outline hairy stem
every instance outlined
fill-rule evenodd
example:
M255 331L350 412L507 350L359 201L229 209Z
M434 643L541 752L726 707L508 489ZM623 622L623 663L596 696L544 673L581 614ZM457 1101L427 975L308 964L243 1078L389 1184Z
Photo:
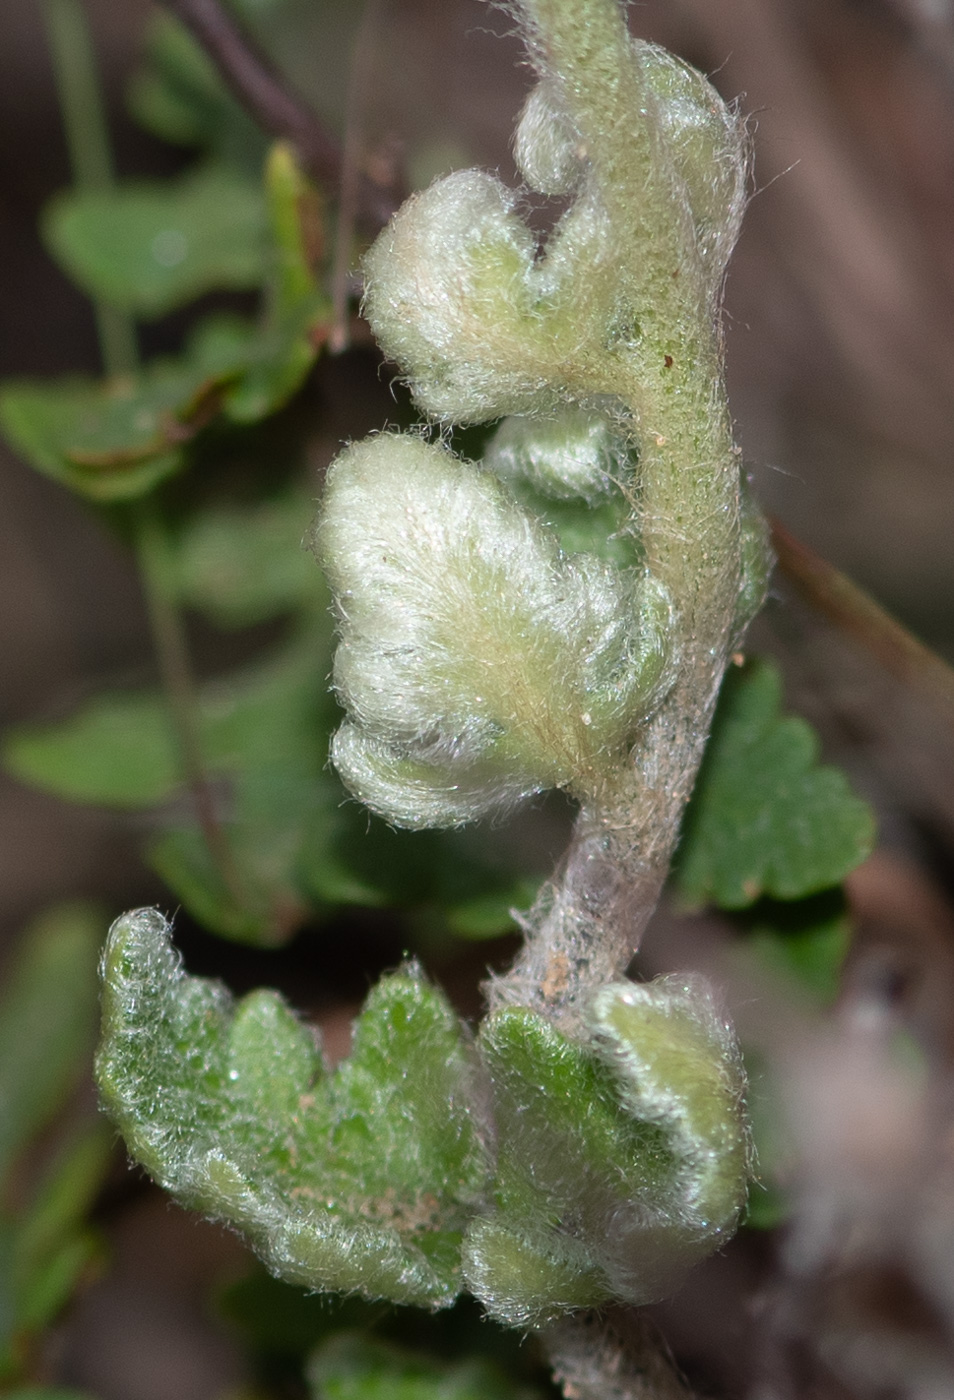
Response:
M630 229L635 249L620 263L635 270L625 291L633 308L652 308L651 324L641 327L633 311L633 349L620 359L616 393L639 458L638 528L648 568L669 590L675 604L676 679L666 699L638 736L627 760L581 810L568 856L523 922L527 945L513 970L491 987L492 1001L536 1004L561 1021L574 1021L593 987L623 975L659 898L706 740L727 656L741 577L739 476L722 377L719 317L723 259L698 247L686 194L659 137L652 93L633 58L621 7L605 0L522 0L538 62L557 70L572 95L573 116L600 175L600 190L617 228ZM645 258L646 231L629 216L635 208L649 228L671 230L663 253ZM735 226L729 218L724 236L726 257ZM633 112L648 113L645 121L633 124Z

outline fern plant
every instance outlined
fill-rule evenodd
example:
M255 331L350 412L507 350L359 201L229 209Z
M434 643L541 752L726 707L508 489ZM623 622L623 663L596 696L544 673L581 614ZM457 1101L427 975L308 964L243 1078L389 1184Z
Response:
M260 325L200 327L183 361L56 399L45 386L8 385L0 406L7 431L38 464L98 500L129 501L161 648L176 672L175 606L185 600L246 620L294 605L298 622L283 652L225 698L173 685L173 731L156 697L107 702L64 729L22 730L7 741L8 766L81 796L146 804L172 791L184 770L199 795L192 825L157 842L153 860L193 910L226 935L267 942L287 936L315 904L370 900L377 891L333 855L340 828L321 737L346 788L390 828L457 830L555 788L577 805L569 849L518 922L525 943L512 968L489 983L487 1017L472 1030L413 959L378 983L356 1023L351 1055L332 1070L316 1035L275 992L258 991L237 1002L220 984L186 974L162 913L139 909L114 923L103 958L103 1035L96 1066L103 1102L136 1161L183 1203L240 1230L276 1276L303 1287L441 1310L467 1291L505 1326L543 1332L567 1393L597 1394L626 1369L619 1341L581 1311L658 1300L737 1229L755 1172L742 1056L717 992L698 975L635 982L625 975L674 861L683 898L736 908L826 891L868 850L872 819L834 772L821 768L807 727L781 717L777 677L751 664L731 675L699 778L724 673L764 595L770 562L765 526L747 491L724 397L721 288L745 202L749 152L743 120L697 71L629 33L619 0L521 0L513 6L536 78L517 125L515 156L528 189L564 202L553 232L541 243L521 215L521 196L484 171L458 171L408 200L364 258L365 316L423 415L419 427L350 444L331 466L310 543L329 583L337 632L333 685L343 718L321 694L329 644L324 583L298 560L242 581L263 521L200 517L177 536L150 503L217 415L234 426L264 420L296 390L322 343L329 311L308 231L321 209L288 147L270 152L263 201L241 177L246 225L273 249ZM116 263L88 257L118 196L101 188L95 198L61 203L49 226L61 256L116 311ZM223 825L203 800L207 763L237 766L235 812ZM177 191L182 220L225 197L221 168ZM201 286L154 276L134 307L167 306ZM479 461L454 451L456 429L488 427ZM229 256L234 286L261 270L240 240ZM87 759L104 729L115 754L108 772ZM201 571L209 554L224 562L232 594ZM296 495L278 531L294 535L302 503ZM633 1364L673 1387L660 1360Z

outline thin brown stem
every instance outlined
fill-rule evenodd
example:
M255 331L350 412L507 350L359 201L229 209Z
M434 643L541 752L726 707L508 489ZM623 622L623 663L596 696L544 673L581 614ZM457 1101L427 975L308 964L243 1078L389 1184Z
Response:
M342 178L343 156L339 141L325 129L312 108L290 89L287 82L248 31L216 0L165 0L167 4L200 43L236 99L266 131L293 144L304 168L320 183L337 188ZM356 205L361 218L375 228L386 223L400 201L396 194L376 184L363 172L357 178Z
M780 569L810 604L867 650L889 673L933 703L950 724L954 727L954 669L921 642L855 583L790 533L778 520L770 520L772 541Z

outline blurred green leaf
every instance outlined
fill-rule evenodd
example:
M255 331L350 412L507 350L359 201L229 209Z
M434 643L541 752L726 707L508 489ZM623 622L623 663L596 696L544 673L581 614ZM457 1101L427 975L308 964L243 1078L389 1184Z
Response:
M23 725L6 732L2 747L3 767L21 781L71 800L135 809L164 800L175 790L182 777L166 702L156 693L141 694L105 694L89 702L71 718L58 724Z
M330 620L320 613L315 624L303 627L284 649L238 675L204 689L202 700L202 739L209 771L227 783L221 812L233 858L242 885L240 902L226 889L190 816L151 843L149 859L195 915L217 931L241 940L271 943L287 940L300 924L306 909L298 871L308 828L316 812L334 812L341 792L327 768L327 741L332 705L325 686Z
M270 150L265 171L265 181L272 234L278 255L272 292L274 316L280 321L312 297L317 289L316 271L324 248L324 219L322 206L315 188L301 170L292 147L284 142L277 142Z
M765 1055L749 1046L745 1051L745 1062L748 1085L746 1102L755 1152L755 1178L750 1184L744 1223L752 1229L773 1229L784 1223L790 1213L791 1203L782 1183L786 1165L790 1165L792 1159L791 1146L786 1129L783 1094Z
M503 886L451 905L447 910L447 926L450 932L459 938L476 941L495 938L514 929L515 923L512 910L529 908L536 895L538 882L526 879L512 878L503 883L501 879L502 871L491 872L491 883Z
M190 368L164 363L139 376L104 382L76 378L58 381L7 381L0 388L0 426L15 449L37 469L93 501L107 502L133 499L147 492L182 466L181 442L192 436L203 375L196 375Z
M736 919L747 936L735 945L734 955L748 971L764 969L781 982L783 994L799 996L817 1011L829 1007L838 996L841 970L851 939L851 921L843 890L836 888L802 900L782 902L764 898ZM792 1157L791 1145L786 1143L784 1095L764 1056L749 1048L745 1051L748 1082L747 1104L756 1152L757 1179L751 1184L744 1224L756 1229L774 1229L785 1222L792 1206L783 1185L783 1174Z
M82 1073L93 1042L97 1007L96 966L102 935L101 915L89 905L69 904L50 909L29 928L16 951L0 1001L0 1181L6 1175L17 1153L59 1110Z
M236 422L255 422L284 404L300 387L326 340L331 313L330 302L319 284L318 269L324 254L324 212L316 189L304 176L289 145L279 141L270 149L264 173L274 261L266 290L265 312L261 329L249 345L243 375L230 386L224 402L225 412Z
M226 89L211 61L184 27L165 11L156 12L148 29L143 67L133 78L129 92L129 105L134 116L146 128L171 143L207 149L218 158L251 175L260 170L267 143L259 128Z
M175 543L175 586L182 602L196 609L219 627L235 628L257 623L301 607L328 607L327 593L313 557L304 549L304 539L315 513L315 502L297 489L246 507L226 506L190 514Z
M316 621L301 629L283 649L224 681L206 684L201 693L201 734L207 771L216 786L222 821L242 883L241 898L224 886L195 822L188 795L168 814L166 831L150 843L150 859L191 911L211 928L241 941L281 942L296 930L305 912L298 874L304 846L312 842L316 814L325 813L325 825L332 824L342 791L326 767L332 702L325 687L331 619L316 609ZM100 696L63 725L24 726L7 734L3 750L4 764L22 780L77 800L137 809L175 796L183 779L164 698L156 693Z
M443 997L411 966L379 983L356 1024L351 1056L328 1075L312 1034L275 993L259 990L236 1005L219 984L185 976L169 941L168 925L154 910L129 914L113 926L104 963L103 1038L96 1066L103 1098L132 1152L158 1181L187 1204L231 1223L244 1232L274 1272L304 1286L350 1291L433 1307L447 1305L458 1291L460 1233L481 1191L485 1169L469 1107L469 1064L461 1026Z
M104 1123L95 1121L79 1130L61 1147L51 1167L47 1169L31 1205L16 1226L13 1271L18 1326L36 1331L50 1323L71 1295L78 1276L98 1249L98 1242L86 1223L86 1216L100 1188L111 1153L112 1135Z
M786 1194L772 1182L760 1181L752 1183L743 1224L748 1227L757 1230L771 1230L776 1229L785 1223L791 1212L791 1206Z
M759 660L730 671L724 683L710 740L685 822L674 871L681 894L694 905L710 900L727 909L745 908L764 894L791 901L835 885L870 853L875 837L874 817L867 804L854 795L840 770L818 765L819 743L811 727L803 719L781 716L781 680L775 667Z
M439 1366L466 1358L479 1361L506 1376L527 1400L539 1390L548 1391L549 1374L533 1338L495 1324L473 1298L463 1293L452 1307L434 1312L346 1295L307 1293L266 1273L258 1266L250 1274L228 1285L218 1297L220 1311L241 1333L245 1345L266 1359L299 1360L336 1335L360 1331L367 1340L381 1341L426 1354Z
M285 1282L257 1267L246 1276L226 1285L217 1298L218 1309L228 1322L238 1329L246 1346L270 1356L300 1357L310 1351L325 1337L343 1328L360 1327L367 1331L393 1308L389 1304L371 1303L358 1297L308 1292Z
M199 325L180 359L155 361L140 373L105 381L75 378L56 381L7 381L0 385L0 425L12 444L34 467L91 499L103 502L131 499L146 493L182 465L182 447L217 414L227 385L241 377L256 335L254 326L233 316L216 316Z
M517 1400L535 1393L517 1385L486 1359L478 1357L442 1362L430 1356L408 1352L358 1332L340 1334L329 1339L314 1352L308 1362L307 1375L313 1400Z
M514 867L519 853L506 851L512 862L488 848L487 833L476 829L412 832L390 828L383 820L370 815L333 779L335 800L315 810L305 828L299 869L302 888L319 903L397 907L411 912L415 928L429 941L450 935L472 939L493 938L514 929L510 909L531 904L539 882Z
M222 410L231 421L242 424L257 422L282 408L301 387L316 359L324 339L324 326L328 317L327 304L322 294L316 294L314 300L299 307L280 324L266 324L249 335L241 358L222 395Z
M761 899L744 917L743 924L749 935L740 950L773 973L791 983L820 1006L830 1005L838 996L840 973L851 942L851 921L843 892L838 888L806 899L789 903Z
M92 294L139 311L161 312L213 286L265 286L265 305L258 325L232 315L214 315L197 325L180 359L156 361L139 373L111 380L8 381L0 387L0 426L15 448L37 469L96 502L126 501L146 493L183 465L183 446L219 415L247 425L279 410L301 386L326 339L330 308L316 276L323 219L317 195L304 179L288 149L279 143L270 154L266 171L267 202L257 188L215 171L196 172L171 190L133 188L104 194L68 196L51 218L51 233L71 268Z
M183 779L166 703L159 692L102 695L61 724L20 726L6 733L1 750L4 766L20 780L74 800L136 810L167 802L162 831L148 841L147 857L194 917L207 927L235 940L271 944L287 940L312 908L338 905L395 906L410 911L423 937L493 937L512 929L511 908L531 902L535 883L487 848L486 832L411 833L394 831L349 799L328 765L328 737L338 718L326 684L331 665L331 623L322 576L299 546L286 552L280 541L297 537L305 510L290 499L265 510L275 535L255 538L252 523L258 514L210 514L186 532L176 558L177 587L212 614L252 619L308 590L307 615L282 647L246 669L201 688L201 727L204 760L242 889L228 888L198 828ZM234 570L243 574L232 613L228 611Z
M68 191L57 196L44 212L42 227L47 246L68 275L92 298L145 318L162 315L212 290L253 290L262 284L266 273L268 240L265 202L260 184L237 176L223 168L207 165L171 181L125 182L110 191Z

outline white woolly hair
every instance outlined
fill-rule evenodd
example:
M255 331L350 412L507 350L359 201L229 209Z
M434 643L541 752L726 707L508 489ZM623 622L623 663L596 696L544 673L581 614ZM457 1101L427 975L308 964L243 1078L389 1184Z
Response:
M505 419L488 443L482 458L484 466L492 470L503 480L524 480L539 493L557 500L580 498L590 507L616 492L620 483L629 484L634 476L634 453L606 416L576 407L569 407L548 418L513 416Z
M530 92L518 121L514 141L514 155L517 166L530 188L546 195L559 196L570 194L578 187L585 170L585 152L580 133L575 126L563 98L563 84L556 79L545 76Z
M484 421L512 414L547 413L563 402L585 402L618 391L620 366L608 350L614 327L628 327L635 346L648 269L661 260L680 262L683 277L714 316L725 264L736 238L744 204L747 169L745 131L738 117L700 74L659 48L634 39L631 54L654 98L655 125L692 226L668 240L651 216L642 224L633 210L619 211L572 119L564 83L547 74L527 99L516 134L515 155L529 185L545 193L578 193L539 255L534 235L515 210L518 196L489 173L469 169L446 177L405 203L365 257L365 313L385 353L402 368L422 409L436 420L459 423Z
M526 512L491 474L416 435L382 435L347 448L330 470L314 544L335 591L341 625L334 684L351 720L335 741L334 762L368 805L401 825L454 824L543 788L562 785L577 793L592 790L669 686L670 603L664 589L639 570L622 570L587 555L562 556L555 536Z
M546 308L539 303L535 265L536 243L530 230L514 211L517 195L488 173L470 169L450 175L406 202L366 255L364 311L384 352L408 374L417 403L432 417L452 422L483 421L506 414L552 407L561 400L559 364L562 352L549 332Z

